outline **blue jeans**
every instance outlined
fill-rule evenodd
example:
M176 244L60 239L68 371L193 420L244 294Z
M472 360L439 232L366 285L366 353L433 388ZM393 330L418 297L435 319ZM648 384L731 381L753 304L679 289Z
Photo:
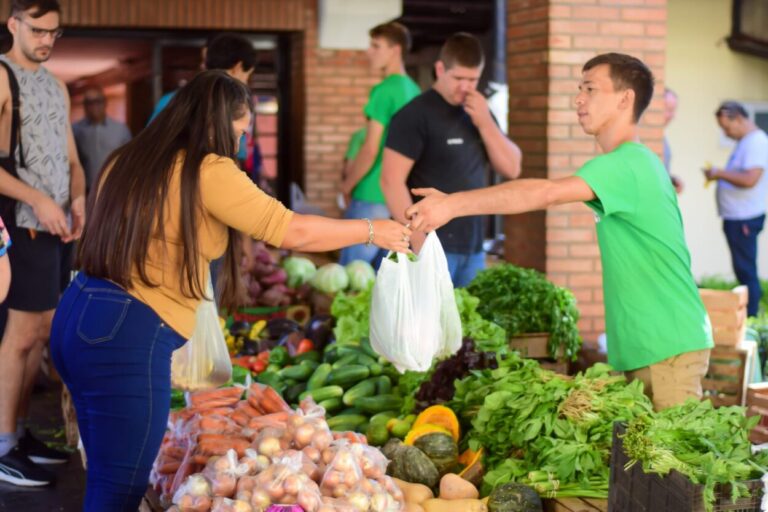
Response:
M187 341L163 322L151 308L109 281L89 277L81 272L64 292L53 319L50 341L53 362L72 395L81 437L88 460L86 493L83 511L89 512L135 512L147 488L149 475L165 432L170 408L170 369L171 353Z
M386 251L374 245L367 246L363 244L359 244L342 249L339 262L341 265L345 265L355 260L363 260L369 263L377 270L382 258L386 256ZM385 204L373 203L366 202L353 199L344 214L344 219L360 219L367 218L371 220L378 219L390 219L390 213Z
M723 228L731 253L733 269L738 281L748 287L749 297L747 312L748 316L756 316L758 313L760 300L762 293L757 270L757 237L764 227L765 214L751 219L741 220L723 220Z
M472 281L479 271L485 269L485 252L480 252L471 254L453 253L445 252L446 257L453 284L455 288L461 287L465 287Z

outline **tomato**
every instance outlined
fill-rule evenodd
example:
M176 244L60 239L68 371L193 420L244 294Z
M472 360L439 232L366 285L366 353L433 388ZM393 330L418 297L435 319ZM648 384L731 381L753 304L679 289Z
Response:
M314 345L312 341L304 337L299 343L297 347L296 354L302 354L310 351L314 349Z
M256 358L256 361L253 362L251 366L251 371L255 373L261 373L266 369L267 363L267 362L261 359Z

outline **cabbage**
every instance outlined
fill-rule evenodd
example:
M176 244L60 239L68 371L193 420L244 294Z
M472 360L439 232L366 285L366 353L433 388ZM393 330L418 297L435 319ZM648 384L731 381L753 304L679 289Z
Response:
M354 291L361 291L367 289L369 283L375 281L375 272L372 266L368 262L361 260L355 260L344 266L349 280L350 289Z
M336 293L345 290L349 284L349 279L343 266L336 263L329 263L319 268L310 281L311 285L316 289L324 293Z
M309 281L315 274L317 270L315 264L309 259L301 257L288 257L283 261L282 265L287 274L287 285L292 288L297 287Z

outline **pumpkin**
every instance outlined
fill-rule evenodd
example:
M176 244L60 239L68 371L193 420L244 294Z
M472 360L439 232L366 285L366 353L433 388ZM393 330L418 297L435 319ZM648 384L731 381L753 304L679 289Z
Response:
M433 433L441 433L452 437L451 432L442 426L429 424L424 424L417 427L413 427L406 436L404 442L407 445L414 445L416 440L425 435Z
M439 432L433 432L418 437L414 442L414 446L424 452L434 464L441 476L449 472L456 466L458 457L458 448L456 442L450 434Z
M435 488L439 481L440 475L435 465L426 454L419 449L413 446L404 446L397 451L391 464L390 464L392 476L406 482L422 484L430 488Z
M394 460L396 455L404 446L403 442L399 439L395 438L390 438L381 449L384 456L391 461Z
M481 447L477 452L467 449L458 457L458 462L465 467L460 471L459 476L477 486L481 486L484 469L482 463L483 450Z
M448 407L441 405L433 405L421 412L417 417L413 424L413 429L423 425L433 425L440 426L448 430L451 434L457 443L460 438L460 428L458 419L453 411Z
M489 512L543 512L543 507L541 499L537 493L530 487L517 483L512 482L502 485L493 490L489 497L488 504L488 508Z

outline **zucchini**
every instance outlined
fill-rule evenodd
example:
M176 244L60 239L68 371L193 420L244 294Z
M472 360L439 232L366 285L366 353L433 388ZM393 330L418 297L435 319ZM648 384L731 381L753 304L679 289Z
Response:
M377 396L357 398L353 404L356 407L368 413L375 413L393 410L398 410L402 407L403 399L399 396L391 394L387 394Z
M338 411L343 405L342 399L337 398L329 398L331 399L323 400L316 405L323 407L326 412L326 414Z
M334 431L353 431L359 426L367 422L368 420L367 416L360 414L357 415L351 414L349 415L340 415L329 418L327 422L329 428Z
M328 377L327 384L331 385L348 386L355 384L365 379L370 375L370 371L368 367L360 365L350 365L332 371Z
M391 381L389 377L385 375L380 375L382 376L377 377L377 389L376 391L377 395L383 395L391 393L392 387Z
M332 370L332 365L329 363L323 363L317 367L310 377L307 382L307 389L311 390L319 388L325 385L327 379Z
M344 389L339 386L331 385L309 390L309 389L299 395L299 400L303 400L310 395L316 403L333 398L341 398L344 393Z
M354 402L357 398L376 395L377 389L376 378L370 378L360 382L347 390L343 397L343 403L348 406L352 406Z

